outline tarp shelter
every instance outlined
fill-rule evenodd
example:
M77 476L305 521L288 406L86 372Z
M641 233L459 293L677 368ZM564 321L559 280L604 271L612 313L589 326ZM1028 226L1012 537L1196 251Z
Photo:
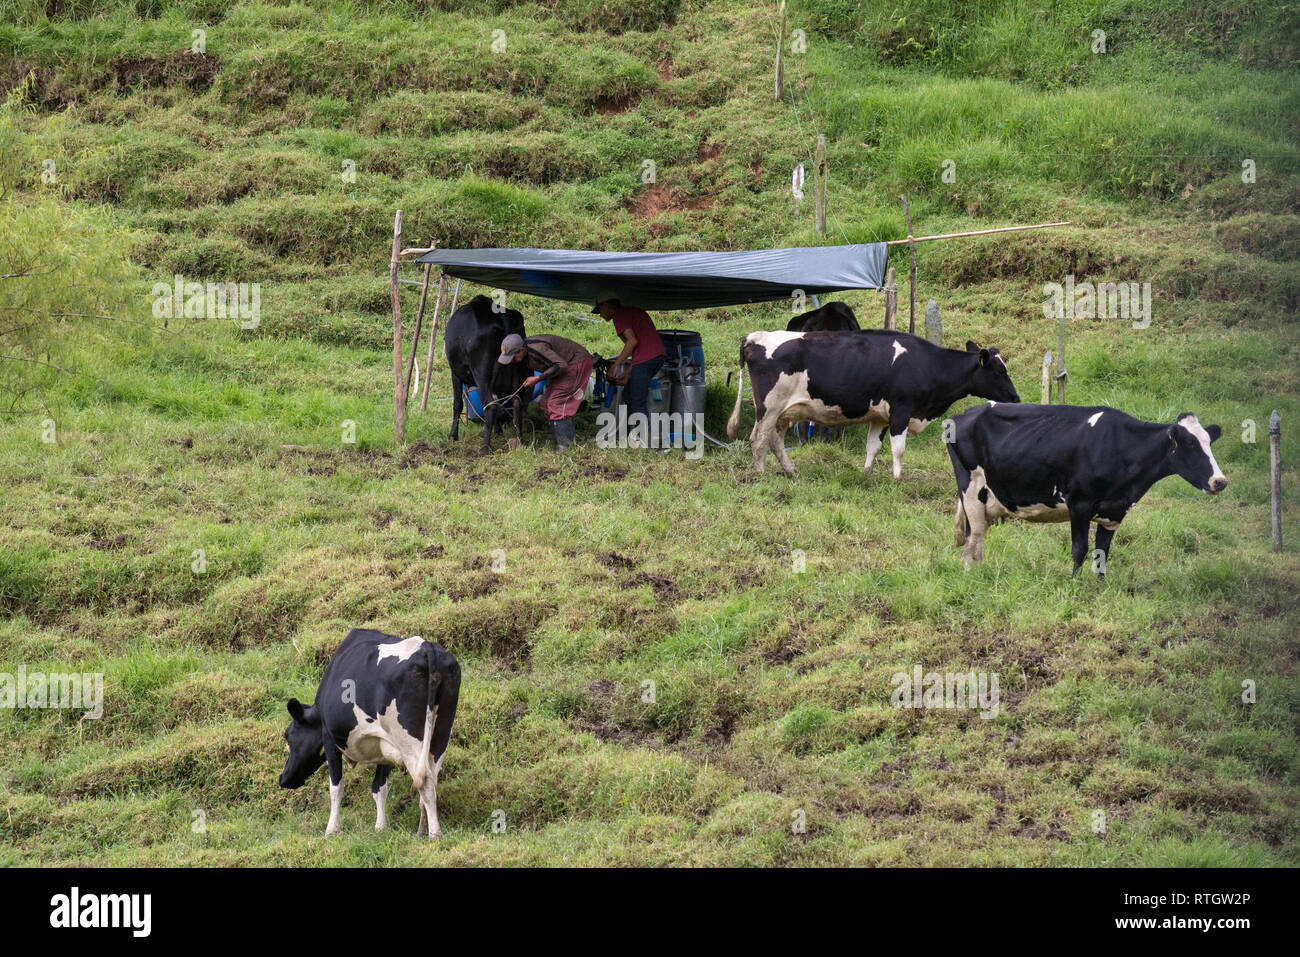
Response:
M418 262L439 266L450 276L517 293L575 302L594 303L598 294L611 294L623 303L649 310L674 310L724 306L787 299L798 289L808 296L849 289L877 289L883 285L887 258L886 243L751 251L656 253L529 249L432 250L418 257Z

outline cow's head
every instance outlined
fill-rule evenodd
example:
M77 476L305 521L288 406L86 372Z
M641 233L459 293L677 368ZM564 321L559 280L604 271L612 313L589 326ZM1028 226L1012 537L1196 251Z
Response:
M1170 447L1169 459L1172 470L1195 487L1209 494L1219 494L1228 483L1210 449L1211 444L1220 437L1222 430L1218 425L1202 426L1193 413L1182 413L1169 430Z
M303 706L295 697L286 704L292 720L284 735L289 755L279 779L280 786L286 788L297 788L303 785L325 761L322 722L316 708Z
M982 348L975 342L969 340L966 344L967 352L977 355L978 362L973 376L970 393L976 396L998 402L1018 403L1020 398L1010 378L1006 364L997 348Z

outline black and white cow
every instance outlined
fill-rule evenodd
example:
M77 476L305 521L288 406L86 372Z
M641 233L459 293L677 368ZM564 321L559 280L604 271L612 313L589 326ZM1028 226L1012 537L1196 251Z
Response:
M324 764L328 765L331 808L326 835L340 831L343 765L377 765L371 788L377 810L376 830L386 828L387 779L392 765L405 767L419 793L421 810L418 834L428 833L431 840L440 836L436 796L437 777L448 745L458 701L461 670L454 656L440 645L417 636L404 639L373 630L352 629L325 669L314 704L306 707L295 698L286 703L292 720L284 735L290 753L278 783L284 788L299 788Z
M1209 446L1222 434L1219 425L1202 426L1194 414L1184 413L1172 424L1144 422L1113 408L1097 406L987 404L971 408L955 418L949 449L958 488L954 543L964 547L964 567L982 561L986 527L1006 519L1071 523L1074 576L1087 558L1090 523L1096 523L1094 568L1103 575L1111 541L1122 519L1154 483L1175 473L1208 494L1218 494L1228 484Z
M525 335L524 321L521 313L516 310L493 311L494 301L485 295L478 295L456 310L448 320L444 333L444 354L451 370L453 397L453 421L450 434L451 439L458 440L458 428L463 409L462 386L475 386L484 409L484 430L481 451L486 452L498 421L508 414L512 414L517 437L522 427L527 400L522 396L508 404L495 402L496 397L509 397L518 390L529 373L521 363L505 365L498 363L502 341L509 334Z
M860 326L851 308L843 302L830 302L816 309L794 317L787 323L787 331L800 331L804 332L821 331L844 331L859 330Z
M901 332L870 330L853 332L755 332L748 335L740 347L741 369L737 402L727 425L727 437L734 438L739 421L745 368L750 369L757 418L749 439L757 472L763 472L768 451L774 452L787 475L795 471L784 449L784 431L792 422L806 420L830 427L869 422L865 470L870 473L888 427L895 479L901 479L903 455L908 434L916 435L960 398L971 395L1007 402L1020 401L999 351L968 342L966 351L942 348L924 339Z

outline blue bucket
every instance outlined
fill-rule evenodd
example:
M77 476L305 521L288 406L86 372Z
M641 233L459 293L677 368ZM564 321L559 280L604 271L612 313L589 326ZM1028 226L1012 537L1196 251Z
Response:
M679 365L696 365L703 375L705 367L705 361L701 334L687 330L664 329L657 331L665 349L667 362Z
M467 417L470 421L483 422L484 411L477 387L463 385L462 389L465 400ZM545 390L548 381L544 379L537 383L534 387L530 402L537 401Z

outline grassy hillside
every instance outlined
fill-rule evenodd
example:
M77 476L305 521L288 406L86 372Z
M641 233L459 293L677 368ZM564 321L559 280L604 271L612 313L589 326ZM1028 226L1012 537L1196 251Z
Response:
M1300 271L1300 11L1232 2L884 3L815 0L791 6L808 51L791 56L786 100L772 98L773 2L451 2L0 1L0 79L27 92L6 111L0 202L11 248L38 250L58 234L61 274L121 322L67 317L52 327L62 373L40 366L0 427L0 671L104 671L105 717L0 708L0 863L217 864L1300 864L1297 548L1269 550L1266 419L1274 407L1284 415L1288 529L1296 528ZM556 456L539 421L528 448L478 457L476 425L450 444L449 375L436 365L429 412L409 416L406 448L393 445L387 261L394 209L404 209L408 244L679 250L872 241L906 236L898 194L907 193L918 233L1068 219L1072 228L918 247L918 299L940 302L947 341L999 345L1024 397L1036 396L1040 356L1057 345L1041 286L1065 279L1150 282L1154 321L1071 320L1069 398L1167 421L1186 409L1225 428L1214 450L1231 484L1214 500L1173 479L1155 487L1117 534L1107 579L1070 579L1067 528L1005 525L989 532L986 564L966 574L952 539L953 478L937 429L909 442L903 483L861 472L864 431L793 453L799 475L753 477L743 441L702 458L581 447ZM312 700L324 664L350 626L437 638L459 656L467 677L438 802L446 837L432 848L414 838L419 806L396 779L387 834L375 835L366 774L348 773L343 835L325 841L325 779L292 793L277 788L287 697ZM659 325L700 330L709 364L709 433L722 439L738 338L789 318L782 304L664 315ZM174 275L261 284L262 324L153 319L149 287ZM998 672L1001 713L893 709L891 675L928 670ZM788 185L821 133L829 140L831 219L824 241ZM609 325L578 321L583 307L513 297L529 325L614 352ZM873 326L884 308L874 292L842 296Z

